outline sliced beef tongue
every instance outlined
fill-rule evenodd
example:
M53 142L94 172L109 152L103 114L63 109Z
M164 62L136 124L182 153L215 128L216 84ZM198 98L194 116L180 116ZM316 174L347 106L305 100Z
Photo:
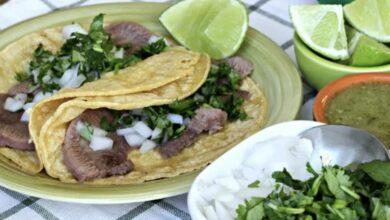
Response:
M122 45L129 44L131 45L130 49L125 53L128 55L133 54L147 44L152 34L147 28L139 24L132 22L120 22L122 23L111 24L104 29L110 34L114 44L119 46Z
M237 72L239 73L242 78L244 78L253 72L253 64L249 61L239 56L234 56L227 59L226 60L229 65Z
M5 110L3 106L5 101L9 95L7 94L0 94L0 146L4 147L4 146L21 150L34 150L35 148L33 143L30 143L30 137L28 128L28 124L20 121L22 114L21 112L12 112Z
M117 175L125 174L133 170L134 166L132 162L127 159L128 146L123 137L118 136L115 134L110 135L114 142L112 150L105 150L93 151L88 145L86 141L82 139L76 129L77 122L81 120L95 125L99 122L101 117L106 116L108 120L112 120L112 116L109 116L109 111L105 109L98 109L96 110L87 110L82 115L71 122L67 130L62 150L64 162L65 165L76 179L81 182L97 178L102 178Z
M180 137L173 140L169 141L162 146L160 150L160 154L161 154L163 158L169 158L176 155L181 152L184 148L189 146L194 143L199 135L204 132L211 134L215 133L222 129L227 119L227 113L219 109L213 108L202 108L197 109L196 114L189 124L186 130Z

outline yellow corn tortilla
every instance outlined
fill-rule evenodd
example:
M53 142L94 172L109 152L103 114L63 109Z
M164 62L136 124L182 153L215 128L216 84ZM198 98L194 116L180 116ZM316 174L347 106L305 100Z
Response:
M248 78L243 81L241 88L250 92L251 96L250 100L245 101L244 108L250 119L243 121L238 121L226 124L223 130L212 135L205 134L201 136L195 144L183 150L180 154L169 159L163 159L156 149L145 154L140 154L139 150L134 150L129 153L128 158L135 164L135 170L125 175L99 179L85 182L85 184L104 185L135 184L162 178L172 177L199 169L205 166L245 138L259 130L264 125L267 108L267 104L264 96L251 79ZM62 158L62 147L65 135L69 122L77 117L87 109L108 108L118 110L133 109L170 103L177 99L182 99L194 93L200 86L188 87L186 81L191 77L186 77L175 82L151 91L147 92L132 94L125 97L95 97L84 100L79 98L65 103L58 107L53 116L45 124L42 129L37 150L44 164L45 169L50 176L57 178L64 182L71 183L77 182L73 177L64 164Z
M23 71L30 61L33 53L40 43L43 45L45 49L55 52L60 48L64 41L62 35L60 27L49 29L34 33L29 34L10 44L1 51L0 52L0 92L5 93L14 85L18 83L14 77L16 72ZM12 166L16 167L27 173L34 174L39 172L43 167L35 152L31 151L23 151L4 147L0 147L0 153L8 162L13 163Z
M133 66L121 70L117 73L112 72L104 74L101 79L85 84L81 87L76 89L63 89L57 94L37 104L30 112L31 120L29 124L30 134L34 143L37 143L40 130L43 124L53 113L59 105L75 97L102 96L111 96L122 95L145 91L160 87L193 73L195 66L200 58L200 54L182 49L172 49L157 55L149 58ZM18 83L14 77L17 72L24 71L26 67L31 60L33 53L40 43L45 49L55 52L60 49L64 42L62 34L62 27L56 27L29 34L10 44L0 52L0 92L5 93L14 85ZM41 171L43 166L34 151L29 152L5 147L0 147L0 154L13 162L15 166L28 173L35 174Z
M60 105L73 99L79 97L84 100L95 97L107 97L114 103L118 103L117 99L122 99L126 100L127 95L151 90L173 82L190 75L194 73L196 66L208 67L210 60L209 56L204 56L204 63L199 62L201 55L198 53L188 51L182 48L173 48L173 49L151 57L139 62L133 66L124 69L116 73L106 73L101 79L91 82L85 84L79 88L62 90L57 94L47 99L42 101L33 107L30 114L30 119L29 128L31 137L37 148L38 139L43 125L54 113ZM194 86L200 86L203 82L197 78L192 82ZM201 74L207 74L208 70Z

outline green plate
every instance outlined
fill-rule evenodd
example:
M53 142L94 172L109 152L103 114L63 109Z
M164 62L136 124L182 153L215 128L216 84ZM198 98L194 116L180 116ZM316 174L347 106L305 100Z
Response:
M43 174L32 176L23 173L15 169L6 163L0 162L0 185L15 191L37 197L60 201L84 203L105 204L136 202L158 199L181 194L187 192L192 182L199 172L194 172L173 178L157 180L138 185L116 186L89 186L78 184L68 184L62 183ZM299 73L287 55L274 43L262 34L252 28L248 30L247 36L239 53L253 62L255 67L252 77L265 94L269 102L269 107L267 121L267 126L280 122L294 119L300 108L302 96L302 87ZM25 21L0 32L0 50L8 44L29 33L46 28L76 21L89 21L100 12L106 14L105 21L135 21L141 23L155 32L168 35L158 20L159 15L170 5L157 3L123 3L119 4L105 4L58 11Z

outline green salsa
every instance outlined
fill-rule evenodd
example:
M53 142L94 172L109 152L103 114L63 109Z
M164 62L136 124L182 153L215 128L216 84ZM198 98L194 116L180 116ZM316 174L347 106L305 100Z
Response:
M352 86L339 93L333 98L330 101L326 109L326 118L329 124L340 124L360 128L370 132L375 135L390 149L390 84L382 83L367 83L365 84L360 84Z

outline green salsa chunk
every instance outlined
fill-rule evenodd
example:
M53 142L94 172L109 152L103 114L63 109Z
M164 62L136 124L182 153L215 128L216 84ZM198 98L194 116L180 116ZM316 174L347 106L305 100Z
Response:
M363 129L375 135L390 149L390 84L380 83L367 83L352 86L341 92L331 99L326 110L326 119L331 124L339 124L346 125Z

